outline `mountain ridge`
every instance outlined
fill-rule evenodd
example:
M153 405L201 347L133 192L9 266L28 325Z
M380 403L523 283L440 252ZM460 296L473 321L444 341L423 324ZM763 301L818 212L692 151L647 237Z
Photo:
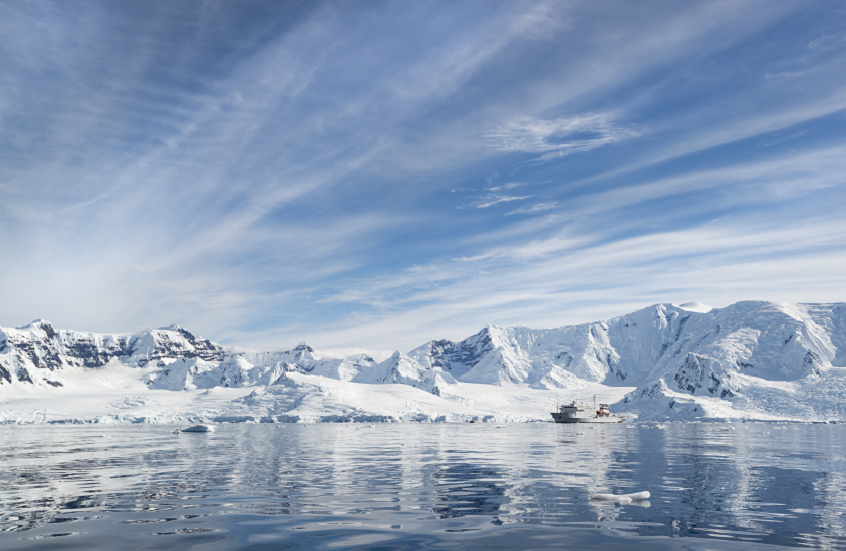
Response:
M459 384L525 387L569 392L593 383L611 387L636 387L614 406L644 418L665 419L729 418L753 415L761 418L790 417L792 409L846 420L843 403L846 396L846 303L802 304L744 301L720 309L696 303L659 303L610 319L548 329L489 325L462 341L432 340L406 353L398 352L381 363L364 354L327 358L304 342L289 350L270 352L237 352L200 337L177 325L135 333L106 335L55 329L44 319L13 329L0 328L0 389L24 386L50 388L66 385L61 374L67 370L97 369L108 364L139 370L148 389L179 390L273 386L291 373L314 375L347 383L407 385L443 397ZM827 396L825 405L817 402L814 395Z

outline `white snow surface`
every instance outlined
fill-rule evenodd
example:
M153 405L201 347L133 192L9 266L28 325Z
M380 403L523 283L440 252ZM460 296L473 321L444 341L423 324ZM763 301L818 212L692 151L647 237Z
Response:
M706 313L713 309L712 307L703 304L696 301L692 301L681 305L679 307L685 310L697 312L702 313Z
M304 342L289 350L257 352L226 348L194 335L178 325L136 333L107 335L54 329L43 319L15 329L0 328L0 423L123 422L157 422L486 421L550 421L555 405L576 399L612 403L612 409L639 420L747 420L846 421L846 304L790 304L748 301L716 309L698 303L658 304L616 318L551 329L489 326L463 341L433 340L407 353L352 349L317 351Z

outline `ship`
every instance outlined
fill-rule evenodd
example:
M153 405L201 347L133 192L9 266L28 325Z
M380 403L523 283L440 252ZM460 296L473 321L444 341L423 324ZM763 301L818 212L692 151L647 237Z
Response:
M578 403L574 400L571 404L565 405L561 405L556 412L551 413L555 423L618 423L624 421L625 417L611 413L609 404L600 404L596 407L596 398L594 395L594 407L592 411L588 405Z

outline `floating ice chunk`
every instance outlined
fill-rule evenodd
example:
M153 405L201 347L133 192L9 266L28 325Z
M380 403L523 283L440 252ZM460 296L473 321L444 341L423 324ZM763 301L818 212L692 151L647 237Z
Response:
M623 495L607 494L596 494L590 497L592 500L603 501L615 501L623 504L627 504L633 501L639 501L647 499L650 497L650 493L646 491L636 493Z
M590 497L592 500L603 501L613 501L618 502L622 504L627 504L632 502L631 498L625 496L609 494L596 494Z
M635 501L648 499L651 495L649 491L644 491L630 494L627 494L623 497L627 497Z
M214 432L214 427L209 425L202 424L198 424L187 428L181 429L181 432L186 432L205 433Z

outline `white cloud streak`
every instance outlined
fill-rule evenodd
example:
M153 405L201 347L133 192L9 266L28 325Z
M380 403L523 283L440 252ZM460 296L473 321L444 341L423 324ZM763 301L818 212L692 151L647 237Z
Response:
M538 203L530 206L524 207L510 211L507 215L525 214L528 215L537 214L556 209L560 206L557 202L547 202L543 203Z
M377 287L363 282L348 299L365 302L378 296L381 315L356 319L355 328L328 332L329 338L348 342L367 337L386 347L393 340L410 348L429 338L464 338L488 322L545 327L588 321L656 302L699 300L719 307L744 299L809 302L838 300L846 263L846 225L820 212L816 217L797 212L792 219L779 215L773 219L764 211L753 216L724 218L699 225L631 237L613 237L608 228L580 223L552 235L492 246L483 253L429 266L425 272L406 272L397 280L381 278ZM802 194L846 188L846 163L838 146L826 150L787 158L686 175L684 180L657 181L634 189L590 195L574 209L572 217L595 217L638 203L693 190L725 189L728 204L741 205L757 202L779 202L786 205ZM488 243L502 242L502 236L489 235ZM403 340L407 333L427 335ZM688 213L681 211L675 215L683 219ZM625 226L613 228L626 234Z
M659 302L698 300L720 307L738 300L764 300L810 302L827 302L838 296L846 263L846 230L840 225L817 221L788 225L751 225L733 220L719 227L706 227L621 240L610 244L597 244L527 262L477 266L460 265L462 275L450 279L453 283L417 293L402 300L411 305L373 318L357 319L353 328L330 331L319 337L334 342L360 342L362 338L383 346L417 347L429 338L465 338L487 323L547 327L590 321Z
M501 126L486 135L490 146L501 152L542 153L536 160L547 161L575 153L587 151L599 147L614 144L639 135L635 130L622 127L616 123L606 114L588 114L575 117L546 120L529 117L524 117Z
M528 199L532 196L511 196L487 195L472 204L472 206L478 209L488 208L503 203Z

